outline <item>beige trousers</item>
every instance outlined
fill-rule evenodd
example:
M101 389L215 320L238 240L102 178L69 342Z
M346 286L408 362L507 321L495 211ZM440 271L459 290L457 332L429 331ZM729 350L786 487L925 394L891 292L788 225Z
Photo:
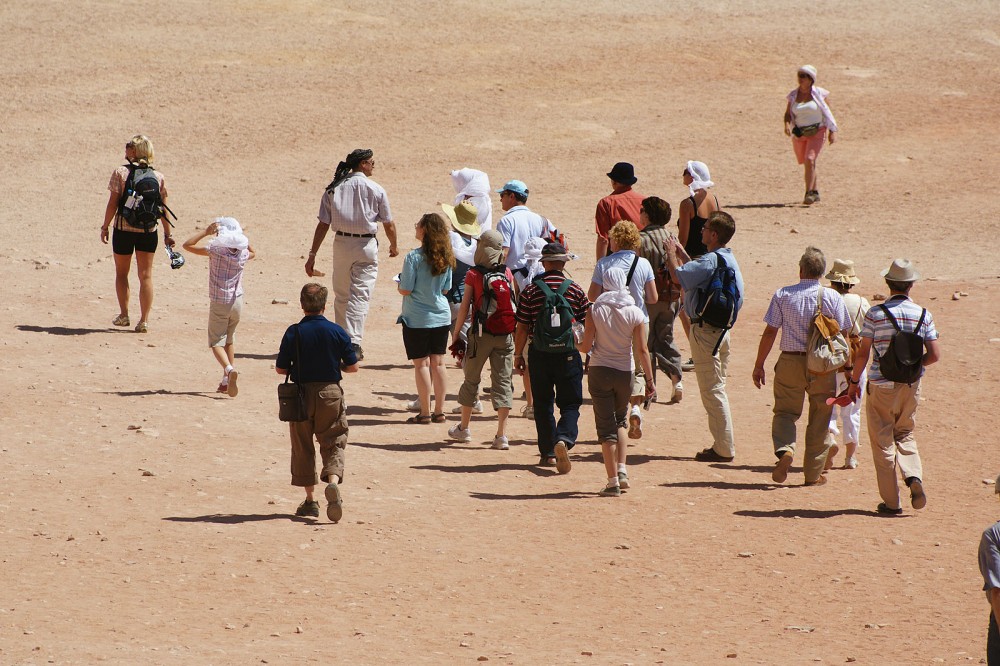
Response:
M883 385L868 383L866 409L867 424L880 496L887 506L894 509L900 507L898 484L896 473L897 466L904 480L913 477L922 479L922 466L913 432L915 425L915 415L919 399L919 381L911 386L899 383Z
M713 439L713 450L721 456L730 457L735 455L735 448L732 418L726 390L727 369L730 351L730 334L726 331L717 355L713 356L712 352L723 330L706 325L692 324L690 339L695 370L702 402L708 416L709 429Z
M826 399L834 396L836 388L836 372L818 376L807 371L807 356L782 352L774 368L773 388L774 400L772 427L772 437L775 455L779 458L786 453L795 454L796 423L802 414L805 398L808 397L809 409L805 437L805 454L802 462L806 482L813 482L819 479L825 466L828 451L827 434L833 407L826 404Z
M333 244L333 270L332 283L334 294L334 319L349 335L352 343L361 345L364 334L365 323L378 271L378 244L376 238L361 238L336 235Z

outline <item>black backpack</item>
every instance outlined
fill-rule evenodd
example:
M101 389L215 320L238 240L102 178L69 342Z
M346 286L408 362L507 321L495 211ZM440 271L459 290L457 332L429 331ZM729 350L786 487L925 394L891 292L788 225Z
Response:
M912 332L906 332L902 331L896 319L886 305L882 304L878 306L893 326L895 331L884 354L878 356L879 364L879 370L883 378L890 381L911 385L920 379L922 370L922 360L924 352L924 338L918 334L926 315L926 309L922 309L921 314L916 326Z
M165 217L165 211L176 217L163 201L160 192L160 183L151 167L133 164L128 164L129 174L125 182L123 191L119 200L118 213L130 226L149 231L154 228L161 217Z
M717 328L724 329L713 351L713 356L716 354L726 331L732 328L738 316L740 293L737 283L735 269L729 266L720 252L714 251L717 263L708 283L704 288L698 290L696 313L696 318L692 319L692 323L704 323Z

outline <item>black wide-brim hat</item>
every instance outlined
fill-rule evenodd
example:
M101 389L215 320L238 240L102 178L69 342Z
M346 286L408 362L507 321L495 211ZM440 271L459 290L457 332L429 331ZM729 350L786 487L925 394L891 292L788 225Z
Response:
M626 185L632 185L636 183L637 179L634 174L634 168L632 164L624 162L620 162L615 164L611 171L606 175L613 181Z

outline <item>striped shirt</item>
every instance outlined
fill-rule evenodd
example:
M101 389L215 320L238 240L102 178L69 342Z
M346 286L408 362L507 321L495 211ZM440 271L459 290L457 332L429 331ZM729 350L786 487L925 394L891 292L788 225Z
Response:
M896 332L891 322L885 315L881 307L876 306L871 308L865 317L860 337L873 339L873 360L868 376L870 382L888 386L895 383L883 378L879 369L879 357L886 352L890 341ZM902 330L908 332L914 331L924 309L904 295L893 295L885 302ZM931 312L927 311L920 329L917 333L927 341L938 340L938 335Z
M393 221L386 193L382 187L359 172L355 172L333 189L325 192L322 198L318 218L319 222L330 226L333 231L355 234L375 234L377 230L377 222L387 223Z
M764 317L764 321L767 325L781 329L780 350L786 352L807 352L810 325L816 314L819 279L800 279L799 283L778 289L772 297L769 307ZM850 331L852 323L846 306L840 294L831 288L823 288L822 314L834 319L845 334Z
M243 294L242 278L245 265L249 258L249 251L217 246L212 246L208 248L209 254L209 296L211 302L230 304Z
M516 313L516 320L528 327L529 332L534 330L535 321L540 312L545 300L545 296L539 287L531 283L520 293ZM582 288L570 280L571 284L564 295L574 313L576 320L581 323L585 322L587 311L591 304ZM543 279L546 285L555 292L564 280L568 280L560 270L552 270L544 273L535 279Z

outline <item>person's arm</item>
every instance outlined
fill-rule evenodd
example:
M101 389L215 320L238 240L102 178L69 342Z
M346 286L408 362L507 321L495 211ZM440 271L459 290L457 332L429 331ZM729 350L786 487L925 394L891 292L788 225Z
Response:
M280 368L281 367L276 367L276 373L283 376L288 374L288 369Z
M644 288L645 302L648 304L654 304L658 302L658 291L655 282L655 278L645 283Z
M765 376L764 363L772 348L777 335L778 329L770 325L766 325L760 339L757 356L753 372L753 380L754 384L758 389L766 384Z
M1000 592L1000 588L991 588L989 591L989 597L991 609L995 618L1000 618ZM1000 619L996 620L1000 623Z
M162 216L161 216L165 246L172 247L175 243L172 236L171 230L173 226L168 219L166 210L167 206L167 194L161 190L161 198L164 209Z
M350 373L354 373L358 372L359 368L359 364L357 362L353 364L348 366L341 365L341 371L343 372Z
M678 267L690 261L690 258L680 243L679 239L671 234L664 243L665 256L672 280L679 285L681 284L677 272Z
M514 352L515 356L514 363L514 369L520 375L524 374L525 363L523 355L524 349L527 343L528 337L528 328L527 324L518 321L515 328L514 347Z
M468 316L472 295L472 287L466 283L461 302L455 320L455 328L453 332L453 340L458 340L462 329Z
M411 294L415 286L416 277L414 269L409 260L412 255L408 254L404 259L403 266L400 275L400 279L397 288L398 293L406 297Z
M329 225L322 222L318 222L315 231L308 257L305 266L305 271L308 277L316 276L321 277L324 275L320 272L314 271L314 264L316 256L329 230Z
M394 257L398 256L397 237L396 228L394 222L390 220L391 221L383 222L383 226L387 237L390 243L389 254L390 257Z
M502 247L501 258L500 263L506 264L507 258L510 250L509 246Z
M637 350L639 355L638 362L644 373L645 381L645 397L648 398L655 393L655 386L653 382L654 374L651 361L651 357L647 346L648 330L648 324L642 323L633 328L633 347Z
M687 245L690 229L690 222L695 212L693 204L690 198L686 198L680 203L678 214L678 238L681 246Z
M939 360L940 360L940 346L937 340L927 340L924 342L926 351L922 359L922 365L925 367L931 365Z
M576 346L578 351L584 354L590 353L596 336L596 328L592 317L586 319L584 327L584 333L582 339Z
M252 246L248 244L248 254L249 252L248 260L254 259L256 255L255 251Z
M784 115L784 132L787 136L791 136L791 125L793 121L791 110L791 102L789 101L786 105L786 109Z
M596 300L603 292L603 288L601 284L592 281L587 293L588 300L592 302Z
M837 131L832 129L828 129L828 139L830 144L833 144L836 140L837 135ZM829 105L828 96L823 100L827 107L832 117L832 110Z
M120 194L115 192L110 192L109 199L106 208L104 222L101 228L101 239L102 243L107 244L109 240L109 231L110 225L116 215L117 211Z
M207 248L196 246L200 241L206 237L215 234L217 230L217 224L213 222L204 230L196 233L184 241L182 248L193 254L203 256L209 256L210 254Z
M604 258L607 254L609 243L608 239L598 235L596 240L595 255L597 260Z

